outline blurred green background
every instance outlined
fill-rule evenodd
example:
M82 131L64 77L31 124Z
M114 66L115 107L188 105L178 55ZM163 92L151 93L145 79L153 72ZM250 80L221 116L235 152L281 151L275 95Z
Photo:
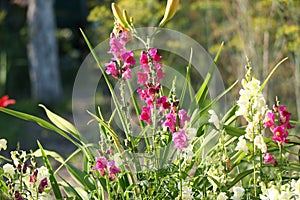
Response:
M256 77L263 81L268 74L276 64L285 57L289 58L275 73L265 90L264 94L268 101L268 105L272 105L276 95L285 104L295 120L300 119L300 0L295 0L199 0L182 0L178 11L172 20L165 27L179 31L191 37L200 43L213 58L221 43L224 42L224 47L217 64L227 87L237 79L241 79L245 73L246 57L250 59ZM55 0L53 6L55 23L56 21L55 35L58 45L59 68L62 89L62 93L56 101L44 103L53 111L72 121L72 102L71 98L73 84L80 65L89 52L87 47L79 31L79 26L84 30L91 42L95 45L108 38L113 26L113 17L110 10L111 2L117 2L120 8L127 10L130 16L134 17L136 27L156 26L163 16L166 0L121 0L117 1L97 0L67 0L63 1ZM7 94L12 98L17 100L17 104L9 107L45 118L44 112L37 105L42 102L32 96L27 47L29 40L27 13L28 5L35 0L0 0L0 96ZM22 149L36 148L36 139L40 140L45 148L60 151L63 155L71 152L74 147L61 137L42 129L30 122L26 122L0 113L0 138L7 138L9 149L15 149L18 143ZM232 91L232 102L238 98L239 87L235 87ZM173 65L184 65L185 63L173 60ZM106 97L99 92L100 103Z

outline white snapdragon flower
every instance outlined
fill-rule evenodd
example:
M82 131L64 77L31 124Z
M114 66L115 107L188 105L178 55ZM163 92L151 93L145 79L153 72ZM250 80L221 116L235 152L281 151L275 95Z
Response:
M241 150L243 151L247 154L249 150L249 148L248 148L246 140L245 141L244 136L240 136L239 139L239 140L235 149L235 150L239 151L237 150Z
M192 194L192 188L190 187L188 182L183 182L182 191L182 200L193 200L194 198ZM181 200L180 196L179 196L175 199ZM180 189L180 184L178 184L178 189Z
M297 180L297 181L293 179L291 183L292 190L294 195L298 195L296 196L300 197L300 179Z
M7 148L7 140L5 139L0 139L0 152L1 150L1 149L6 150Z
M218 197L217 195L217 200L227 200L228 198L225 192L220 192L222 193L219 193Z
M211 116L209 120L208 121L208 122L213 123L215 127L219 130L220 130L221 126L220 120L219 119L217 115L214 110L209 110L208 112Z
M195 147L191 144L190 144L186 147L188 148L183 149L182 152L184 159L186 162L190 162L195 155L194 151L193 153L193 147Z
M272 185L270 189L269 187L266 191L266 194L264 195L260 194L260 199L265 200L280 200L280 194L279 190L275 187L277 186Z
M3 166L4 173L9 174L11 176L13 176L15 173L15 169L13 165L8 163L7 163L4 165Z
M233 200L240 200L244 194L245 192L244 188L242 187L235 186L232 188L234 195L232 197Z
M257 135L254 140L254 145L258 147L257 148L261 150L263 152L261 153L266 153L267 151L267 147L261 134L259 135Z

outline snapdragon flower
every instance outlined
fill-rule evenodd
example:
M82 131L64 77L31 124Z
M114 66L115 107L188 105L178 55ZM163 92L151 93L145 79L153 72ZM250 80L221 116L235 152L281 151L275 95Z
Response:
M243 187L235 186L232 188L232 190L234 194L231 199L236 200L240 200L243 196L245 192L245 189Z
M9 97L10 96L6 95L0 98L0 107L8 107L6 106L14 104L17 102L13 99L9 99Z
M7 148L7 140L5 139L0 139L0 152L1 150L1 149L6 150Z
M225 192L220 192L218 196L217 195L217 200L227 200L228 198L228 197Z
M246 140L245 141L244 136L240 136L239 139L239 140L236 147L235 146L235 150L240 150L244 151L247 155L248 154L249 148L248 148Z
M11 164L7 163L3 165L3 169L4 173L10 175L11 177L14 176L15 172L15 167Z
M272 140L277 142L279 145L283 145L287 142L289 141L287 137L288 137L288 130L293 128L295 127L290 124L290 119L291 115L292 114L287 111L286 106L274 104L273 106L273 110L272 111L268 111L265 117L264 124L264 126L270 128L270 129L273 134Z
M264 156L264 163L269 163L273 165L274 166L276 166L277 163L275 159L272 154L268 153L265 153Z
M107 158L103 157L98 157L94 160L96 161L96 165L91 168L99 171L101 176L104 176L107 172L108 174L110 179L113 180L115 179L116 175L116 174L121 172L119 168L115 165L115 161L114 160L108 161Z

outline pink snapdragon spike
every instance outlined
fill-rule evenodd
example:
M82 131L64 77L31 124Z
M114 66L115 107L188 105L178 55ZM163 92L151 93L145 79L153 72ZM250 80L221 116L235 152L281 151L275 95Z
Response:
M44 191L45 187L46 187L48 186L48 182L47 178L43 178L40 183L38 187L38 192L41 193Z
M105 174L105 170L108 164L108 163L107 159L102 157L99 157L95 159L96 161L96 165L91 168L98 170L100 172L101 176L104 176Z
M180 149L178 150L182 150L182 149L187 147L186 142L187 144L188 140L185 130L181 130L177 132L174 132L172 135L172 139L175 144L175 148Z
M0 107L8 107L6 106L14 104L17 102L13 99L9 99L9 97L10 96L6 95L0 98Z
M116 174L121 172L121 171L120 169L116 167L115 162L114 160L113 160L108 163L109 178L112 180L114 180L116 176Z
M268 153L265 153L264 156L264 163L269 163L273 165L274 166L276 166L277 163L275 159L272 154Z

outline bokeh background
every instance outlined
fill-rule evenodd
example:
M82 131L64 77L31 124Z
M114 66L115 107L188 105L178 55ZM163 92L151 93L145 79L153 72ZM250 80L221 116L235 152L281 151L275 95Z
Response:
M89 51L78 28L83 29L94 46L108 38L114 24L113 18L110 8L111 2L117 2L120 8L127 10L130 16L134 17L135 27L141 27L156 26L162 18L167 0L122 0L116 1L96 0L0 0L0 96L7 94L18 102L10 108L46 118L43 110L37 105L42 102L55 112L72 121L72 90L77 71ZM234 81L243 77L245 73L246 57L250 60L256 77L263 81L275 65L283 58L289 57L275 73L264 90L268 105L272 105L276 96L287 106L294 120L300 119L300 0L182 0L178 11L174 17L165 27L179 31L191 37L200 43L213 58L223 41L224 46L217 64L226 86L230 86ZM73 146L59 136L43 129L31 122L26 122L0 113L0 137L8 140L8 152L20 145L22 149L36 149L36 139L41 141L45 148L67 154L74 150ZM98 100L100 105L107 103L107 92L99 91ZM239 86L233 89L230 96L232 104L238 97ZM178 66L186 64L173 58L168 58L168 62ZM52 64L47 64L46 60L52 53L56 55ZM39 57L42 61L38 68L32 66ZM41 74L41 78L37 78L34 74ZM166 57L167 52L161 52ZM31 51L35 52L33 57Z

